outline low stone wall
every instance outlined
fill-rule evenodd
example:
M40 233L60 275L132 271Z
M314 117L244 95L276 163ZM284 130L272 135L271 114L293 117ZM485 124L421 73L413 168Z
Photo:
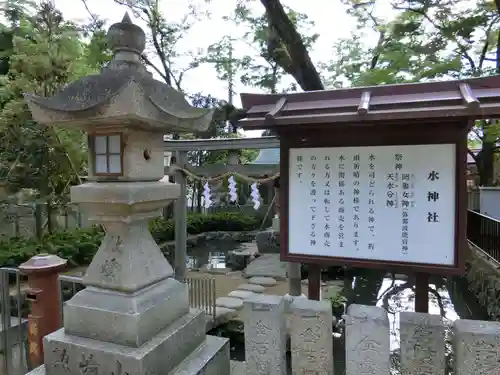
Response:
M291 315L290 334L291 374L319 374L324 375L345 374L352 375L357 374L386 375L391 373L412 374L443 374L451 372L455 374L497 374L500 352L492 349L498 346L500 323L496 322L459 319L450 324L444 321L441 316L404 311L398 313L399 327L399 355L392 351L390 345L395 329L391 324L387 311L380 307L352 304L345 315L345 334L340 336L333 334L331 305L325 301L313 301L303 298L295 299L288 307L284 297L261 295L244 301L244 321L245 361L246 373L256 375L287 374L286 349L287 334L286 321L286 311ZM446 334L451 327L451 335Z
M490 318L494 320L500 320L500 265L483 252L473 245L470 245L470 252L467 263L466 276L469 284L469 288L473 291L477 298L479 303L485 308Z
M198 246L197 245L207 241L219 241L242 242L250 242L254 241L259 231L238 232L234 231L216 231L214 232L208 232L202 233L195 235L188 235L187 240L187 248ZM175 250L175 241L169 241L160 245L161 248L166 251L171 251Z

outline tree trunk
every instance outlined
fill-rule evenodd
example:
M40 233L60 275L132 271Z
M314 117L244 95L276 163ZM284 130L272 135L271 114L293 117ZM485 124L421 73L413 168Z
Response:
M50 197L49 199L46 200L46 205L47 225L47 229L48 233L53 233L53 231L54 227L52 218L53 210L53 209Z
M35 222L35 234L37 239L41 239L43 235L43 205L37 200L35 204L34 214Z
M483 139L482 149L479 153L476 158L476 162L479 178L479 186L490 186L493 184L494 174L494 150L495 144L488 142Z
M276 34L285 48L287 53L277 53L277 51L270 51L276 63L280 65L287 73L291 74L304 91L323 90L324 87L319 74L314 65L304 44L300 35L293 24L288 17L282 5L279 0L260 0L265 8L269 24L270 32Z

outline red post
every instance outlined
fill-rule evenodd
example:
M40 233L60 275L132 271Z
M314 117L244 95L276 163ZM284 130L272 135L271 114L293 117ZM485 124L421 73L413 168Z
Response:
M313 300L320 300L321 292L321 266L316 264L308 264L308 299Z
M26 297L31 305L31 311L28 317L28 331L29 357L31 365L35 367L39 366L43 364L43 337L55 331L61 327L61 304L60 287L58 275L60 271L66 267L67 261L55 255L40 254L33 257L18 267L20 271L28 276L28 280L29 288L26 293Z
M429 274L423 273L416 273L415 278L415 312L428 313L428 304L429 300L428 296Z

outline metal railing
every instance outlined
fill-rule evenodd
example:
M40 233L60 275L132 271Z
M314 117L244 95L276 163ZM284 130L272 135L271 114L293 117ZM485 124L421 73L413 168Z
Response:
M189 301L190 307L202 310L215 321L216 313L215 303L216 297L215 278L211 277L197 277L193 278L189 277L185 279L189 289ZM60 275L61 289L61 304L70 299L76 293L84 288L82 281L82 277L64 275ZM63 312L61 318L63 321Z
M27 317L29 307L25 300L21 285L25 279L17 268L2 267L0 270L0 331L0 360L1 372L4 374L21 374L25 373L31 369L28 353L27 326Z
M467 227L467 236L468 240L487 254L496 261L500 263L500 221L493 218L471 210L468 210Z
M82 277L65 275L59 275L60 287L60 292L61 314L61 324L64 325L64 311L63 307L65 302L70 299L79 291L85 288L82 282Z
M189 277L185 279L189 289L189 299L190 307L202 310L215 321L216 317L216 297L215 278L211 277Z

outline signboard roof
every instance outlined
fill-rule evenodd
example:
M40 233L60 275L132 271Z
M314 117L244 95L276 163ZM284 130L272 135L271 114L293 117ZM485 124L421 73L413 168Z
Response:
M283 94L241 94L242 105L247 112L247 117L238 124L245 129L253 129L283 127L290 125L338 124L349 123L418 121L424 119L429 122L445 118L450 119L467 118L474 119L494 117L500 115L500 75L463 80L387 85Z

